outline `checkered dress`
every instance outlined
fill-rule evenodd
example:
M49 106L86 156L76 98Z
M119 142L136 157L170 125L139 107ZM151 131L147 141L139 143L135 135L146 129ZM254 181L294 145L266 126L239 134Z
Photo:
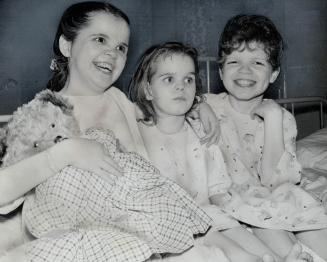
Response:
M124 170L123 175L115 177L111 175L112 179L111 183L93 173L72 167L67 167L58 174L37 187L35 193L27 197L24 206L23 214L26 225L29 230L37 239L28 245L27 252L30 262L47 261L51 262L64 261L104 261L108 262L129 261L134 262L147 260L152 254L173 253L180 253L192 246L195 234L206 232L211 222L210 218L197 206L184 190L172 181L162 176L151 164L135 153L123 153L117 148L116 140L111 132L95 129L87 132L86 137L97 141L103 144L109 154Z

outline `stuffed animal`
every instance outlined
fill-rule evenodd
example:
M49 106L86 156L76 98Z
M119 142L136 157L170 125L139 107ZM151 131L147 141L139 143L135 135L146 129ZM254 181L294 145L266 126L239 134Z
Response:
M4 127L0 129L0 167L8 166L21 160L44 150L65 138L76 136L80 134L80 131L77 122L72 114L73 107L61 96L48 90L46 90L37 94L34 100L22 106L15 111L10 121ZM25 198L20 198L7 206L0 208L1 215L5 215L4 218L0 218L0 257L8 251L24 242L23 230L21 226L21 211L9 213L14 209L21 205Z
M66 99L65 99L60 95L49 90L45 90L37 94L33 100L17 109L13 114L12 118L0 132L0 151L1 167L8 166L30 156L31 156L48 148L65 138L77 136L81 133L77 122L73 116L73 108Z

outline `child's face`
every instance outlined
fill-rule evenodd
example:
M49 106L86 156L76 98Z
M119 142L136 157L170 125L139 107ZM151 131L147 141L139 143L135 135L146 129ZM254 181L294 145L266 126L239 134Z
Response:
M192 58L187 55L181 54L174 54L166 57L159 58L156 63L154 75L152 77L147 89L147 99L152 101L152 103L158 118L168 116L179 116L184 115L191 107L193 103L196 91L195 74L195 66Z
M63 54L69 58L69 81L76 86L81 94L88 95L101 94L117 80L121 73L124 67L126 62L130 32L128 24L122 18L103 12L98 12L90 16L88 25L80 30L76 38L73 43L69 42L61 38L62 43L61 48ZM67 51L67 55L63 52Z
M268 56L261 45L255 42L252 42L249 49L242 44L239 49L226 56L226 58L222 68L220 71L220 75L225 87L231 96L241 101L248 101L258 97L262 98L270 83L274 82L279 74L279 70L273 71L272 67L268 61Z

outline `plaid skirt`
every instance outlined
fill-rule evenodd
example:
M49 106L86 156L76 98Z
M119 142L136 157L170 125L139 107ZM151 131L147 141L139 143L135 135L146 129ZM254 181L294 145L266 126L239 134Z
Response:
M129 261L134 262L147 260L152 254L181 253L194 245L194 235L207 232L212 220L196 204L181 187L172 181L160 175L159 171L143 158L136 153L125 153L119 150L119 145L111 132L106 130L92 129L86 133L86 138L93 139L103 144L107 152L120 166L123 170L123 174L117 177L112 175L112 183L93 173L73 167L66 167L61 172L40 185L26 198L23 211L23 217L29 232L38 239L30 242L27 247L27 254L30 262L47 261L51 262L62 261L107 261Z

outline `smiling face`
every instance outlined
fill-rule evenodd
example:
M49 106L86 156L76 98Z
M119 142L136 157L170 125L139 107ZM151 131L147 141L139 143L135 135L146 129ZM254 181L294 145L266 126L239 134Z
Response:
M264 51L263 46L255 42L249 43L249 48L242 44L239 49L232 52L231 54L227 55L224 63L220 71L220 75L225 87L229 93L235 100L242 101L250 101L257 98L262 99L264 93L267 89L270 83L274 82L279 74L279 70L273 71L272 67L268 61L268 54Z
M65 88L67 92L73 93L76 95L92 95L101 94L117 80L121 73L124 67L126 62L130 32L128 24L121 18L105 12L90 13L88 24L80 30L74 42L67 41L63 36L60 39L60 49L63 54L69 58L69 74Z
M173 54L166 57L159 57L154 70L155 71L148 86L146 94L147 99L152 101L152 103L158 118L168 116L178 116L185 115L192 106L194 99L196 90L195 75L195 68L193 59L187 55L183 54Z

